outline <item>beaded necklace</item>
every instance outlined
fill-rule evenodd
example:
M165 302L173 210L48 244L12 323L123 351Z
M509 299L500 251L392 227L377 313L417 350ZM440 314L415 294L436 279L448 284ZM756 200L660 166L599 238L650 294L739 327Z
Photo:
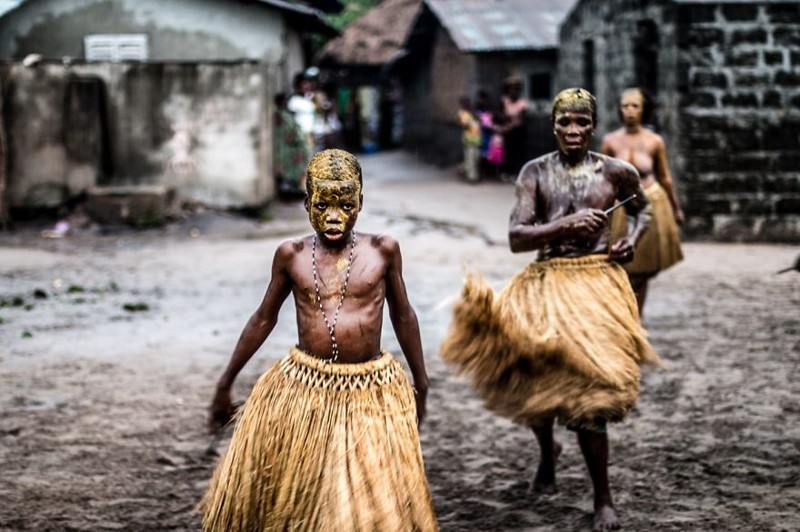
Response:
M329 321L323 306L318 280L316 260L315 254L317 241L316 233L313 238L312 253L312 270L317 302L323 319L330 336L332 344L331 358L323 359L325 362L332 363L338 361L339 351L338 344L335 335L335 329L338 319L339 311L343 304L350 275L354 249L356 243L355 232L352 232L351 244L346 273L344 282L342 286L340 300L335 311L332 322Z

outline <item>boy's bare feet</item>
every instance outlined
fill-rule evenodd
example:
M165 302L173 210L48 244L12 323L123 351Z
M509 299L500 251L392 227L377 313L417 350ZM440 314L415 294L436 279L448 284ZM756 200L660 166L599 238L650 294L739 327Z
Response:
M616 530L620 528L620 524L616 514L612 506L608 505L603 505L596 509L593 521L593 532L603 532L611 530Z
M555 479L555 468L558 458L562 451L562 445L554 441L552 445L552 453L549 457L542 455L533 484L533 492L540 494L552 494L557 491Z

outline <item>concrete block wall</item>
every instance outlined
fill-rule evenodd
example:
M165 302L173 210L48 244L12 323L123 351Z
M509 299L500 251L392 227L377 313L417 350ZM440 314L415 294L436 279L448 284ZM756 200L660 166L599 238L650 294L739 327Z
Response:
M686 193L688 220L686 231L695 234L710 235L719 240L800 242L800 3L753 2L681 5L677 37L680 107L679 166Z
M561 25L558 69L557 90L577 86L591 89L597 99L598 120L596 138L600 139L607 132L620 127L617 111L620 95L623 90L636 85L634 42L639 22L645 20L653 21L658 28L660 47L657 67L658 73L657 93L659 133L663 135L669 147L676 128L677 99L674 92L676 73L676 49L668 44L674 42L676 29L674 5L667 0L581 0ZM594 79L589 82L584 77L585 41L592 41L594 48Z
M636 83L633 41L638 21L654 21L659 32L657 100L658 131L664 138L668 149L670 166L688 218L684 231L688 235L719 240L800 242L800 53L800 5L797 1L701 2L662 0L580 0L561 27L558 88L585 84L583 66L584 42L591 39L595 48L595 93L598 99L598 127L596 138L620 125L615 113L620 90Z

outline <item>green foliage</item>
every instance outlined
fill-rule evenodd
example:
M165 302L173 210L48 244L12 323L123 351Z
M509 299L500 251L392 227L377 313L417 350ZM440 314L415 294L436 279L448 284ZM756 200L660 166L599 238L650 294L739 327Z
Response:
M373 7L381 3L381 0L346 0L341 3L346 7L339 13L326 16L327 22L332 26L341 31L349 24L361 16Z

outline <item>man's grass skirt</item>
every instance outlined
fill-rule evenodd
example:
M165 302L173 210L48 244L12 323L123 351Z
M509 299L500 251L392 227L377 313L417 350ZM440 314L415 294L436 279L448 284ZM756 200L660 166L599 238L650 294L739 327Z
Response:
M603 255L575 258L558 258L531 264L515 276L499 295L478 276L469 275L454 310L453 320L448 336L441 348L443 358L459 367L483 397L488 408L523 425L537 426L556 418L563 424L579 426L588 420L620 421L634 406L638 396L641 363L659 361L639 322L636 302L624 270Z
M683 257L678 228L671 205L665 190L656 182L646 188L645 193L652 207L652 219L648 228L637 244L633 261L624 265L624 269L631 275L651 277L681 261ZM627 217L623 209L619 209L612 215L610 239L611 243L627 235Z
M333 532L387 530L428 531L437 529L418 436L414 393L399 363L387 352L375 360L359 364L329 364L293 348L290 354L261 376L240 413L228 451L219 464L201 506L204 530L223 531L307 530Z

